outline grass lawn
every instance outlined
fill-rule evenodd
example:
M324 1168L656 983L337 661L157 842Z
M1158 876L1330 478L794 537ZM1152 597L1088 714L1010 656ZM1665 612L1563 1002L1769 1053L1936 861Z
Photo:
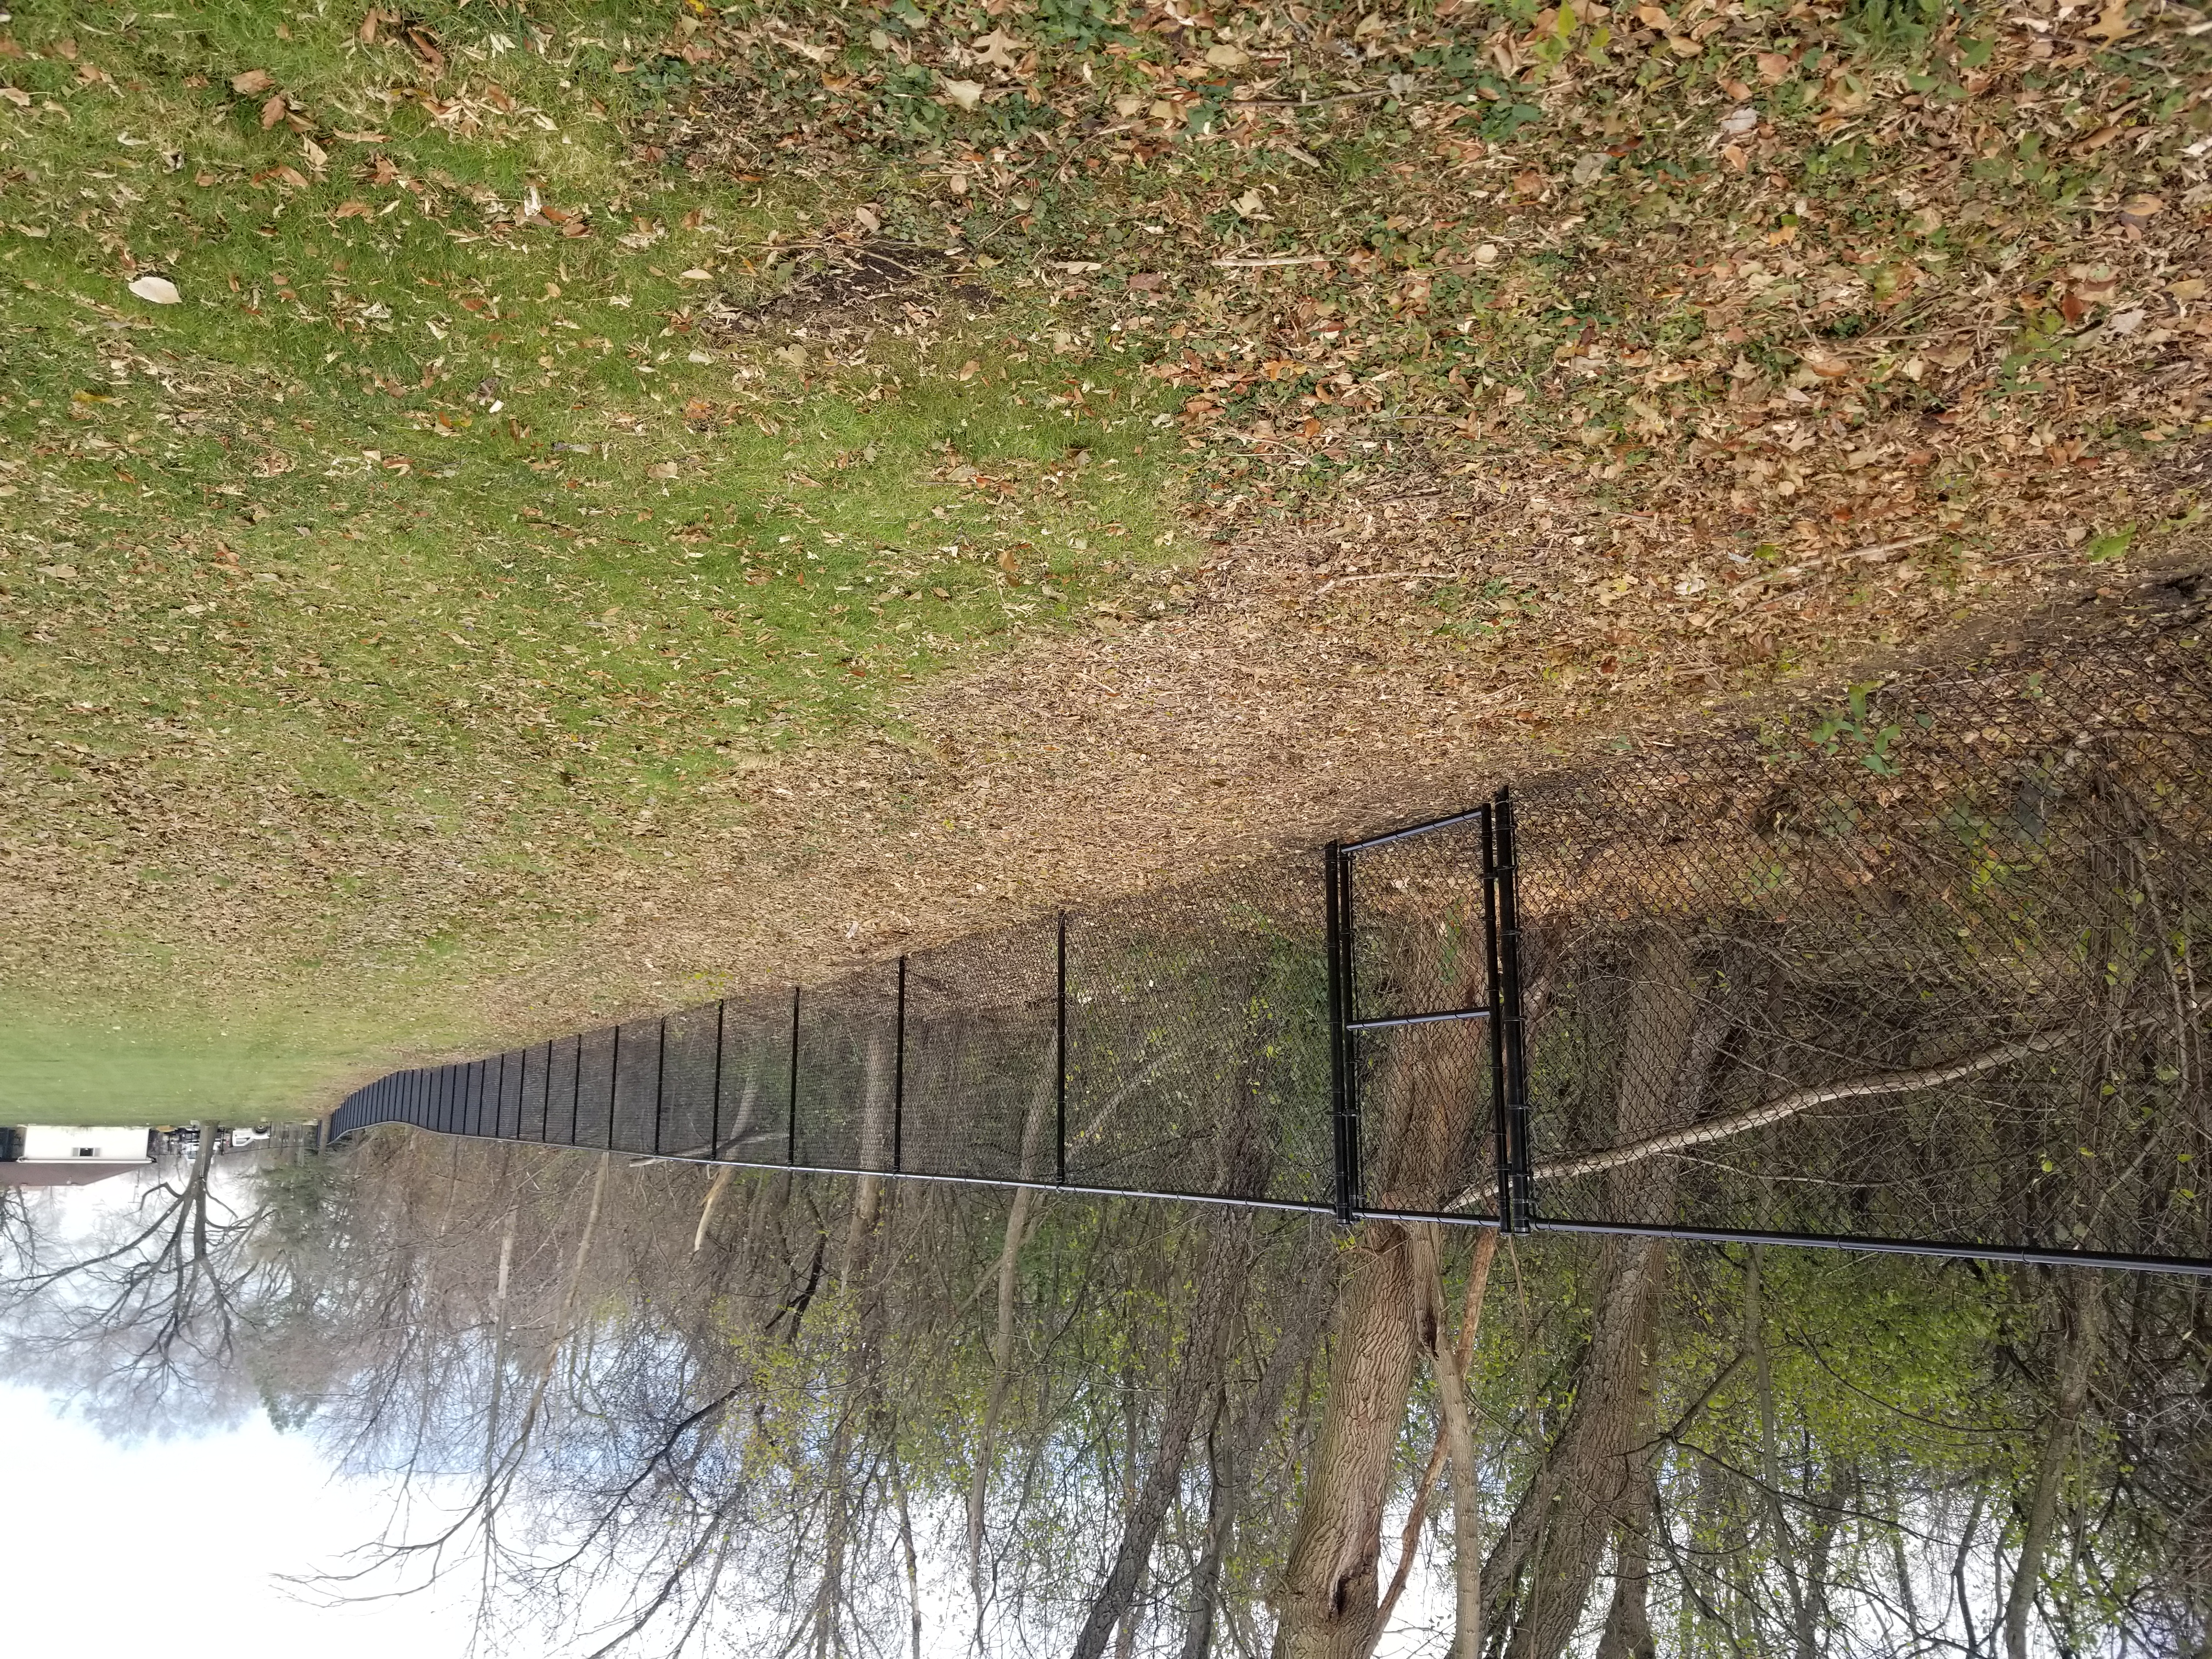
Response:
M697 847L748 822L744 785L799 750L909 740L901 699L1053 631L1171 610L1176 573L1218 538L1327 512L1346 483L1418 465L1477 489L1498 457L1537 461L1602 513L1622 569L1679 530L1666 603L1711 588L1744 600L1701 639L1639 616L1634 583L1592 598L1620 626L1574 673L1723 639L1743 678L1795 669L1751 608L1811 562L1866 557L1865 612L1906 631L1972 607L2027 556L2120 568L2194 536L2193 473L2168 461L2203 428L2206 64L2181 9L1722 5L1149 8L1094 0L859 7L428 3L406 10L179 0L161 13L21 15L0 37L0 848L11 921L0 944L0 1115L48 1120L279 1115L396 1060L520 1035L532 973L581 960L610 911L709 878ZM1482 592L1421 594L1441 653L1480 643ZM608 1008L644 994L611 966Z

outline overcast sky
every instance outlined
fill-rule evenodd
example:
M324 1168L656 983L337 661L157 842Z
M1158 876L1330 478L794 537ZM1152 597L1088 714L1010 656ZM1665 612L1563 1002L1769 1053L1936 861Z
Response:
M328 1610L296 1600L276 1577L325 1565L378 1532L389 1513L380 1491L363 1483L333 1481L304 1437L279 1434L258 1410L245 1425L196 1437L120 1446L57 1411L53 1401L35 1389L0 1384L0 1467L6 1470L7 1500L0 1503L0 1554L9 1648L21 1654L72 1655L97 1659L156 1653L167 1659L459 1659L467 1638L465 1619L418 1596Z

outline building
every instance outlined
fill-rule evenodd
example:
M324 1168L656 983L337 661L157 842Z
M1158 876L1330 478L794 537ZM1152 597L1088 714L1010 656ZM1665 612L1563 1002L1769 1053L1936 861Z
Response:
M52 1126L0 1127L0 1185L27 1186L80 1185L96 1182L151 1163L150 1131L143 1127Z

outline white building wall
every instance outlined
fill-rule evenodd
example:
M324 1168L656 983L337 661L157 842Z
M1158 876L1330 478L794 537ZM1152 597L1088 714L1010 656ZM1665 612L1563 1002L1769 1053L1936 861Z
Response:
M27 1162L60 1161L147 1162L149 1132L143 1127L84 1127L32 1125L22 1127L19 1158Z

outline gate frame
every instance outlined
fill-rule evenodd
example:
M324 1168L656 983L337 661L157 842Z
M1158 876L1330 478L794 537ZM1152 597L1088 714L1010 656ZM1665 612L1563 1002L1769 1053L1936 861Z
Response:
M1358 1036L1362 1032L1464 1019L1483 1019L1490 1036L1493 1158L1498 1183L1498 1226L1509 1232L1529 1232L1535 1220L1527 1097L1512 799L1509 790L1500 788L1491 802L1350 843L1331 842L1324 849L1325 926L1330 1033L1331 1100L1336 1218L1346 1224L1369 1212L1365 1204L1358 1073ZM1354 951L1357 928L1354 873L1359 854L1473 823L1481 826L1486 1000L1480 1006L1446 1010L1403 1011L1358 1018Z

